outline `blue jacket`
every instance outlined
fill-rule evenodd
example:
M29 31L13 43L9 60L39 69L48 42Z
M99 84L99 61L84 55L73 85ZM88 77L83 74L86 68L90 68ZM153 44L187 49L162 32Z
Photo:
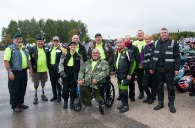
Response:
M12 70L17 71L21 71L22 69L22 55L19 48L18 48L16 44L13 43L13 44L8 47L11 49L11 58L9 64L10 62L10 66ZM25 54L27 59L25 60L27 60L27 64L28 64L28 60L29 54L28 50L24 47L23 46L22 50Z

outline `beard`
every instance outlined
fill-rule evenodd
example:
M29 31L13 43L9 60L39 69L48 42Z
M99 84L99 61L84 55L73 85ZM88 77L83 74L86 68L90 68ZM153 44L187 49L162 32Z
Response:
M14 43L19 47L21 47L23 44L24 43Z

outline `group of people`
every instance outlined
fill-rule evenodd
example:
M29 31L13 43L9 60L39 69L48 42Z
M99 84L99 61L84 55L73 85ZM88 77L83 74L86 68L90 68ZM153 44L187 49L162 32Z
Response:
M124 37L126 38L117 38L117 48L115 51L108 42L105 41L100 33L96 34L92 47L87 50L85 48L80 42L78 35L74 35L65 53L59 46L60 40L58 36L53 36L52 47L44 46L44 37L38 37L36 45L28 50L23 47L22 42L22 36L19 34L14 35L13 40L13 44L6 48L4 56L4 63L8 73L8 85L10 96L10 103L14 112L20 112L29 106L24 104L24 99L27 83L27 69L29 69L29 75L32 76L32 80L34 84L35 94L33 104L37 104L38 102L37 90L39 86L39 82L41 82L42 92L41 97L43 101L48 101L44 91L45 84L48 78L47 73L49 70L50 79L52 88L53 96L50 100L60 102L62 97L64 100L63 108L68 109L68 100L70 96L70 100L69 105L72 110L74 102L77 97L76 92L78 84L80 87L80 98L83 105L92 106L91 98L95 98L99 105L99 110L103 110L102 104L103 106L104 87L111 80L110 71L115 70L119 91L119 96L116 100L121 100L122 104L117 108L121 114L129 110L129 106L128 99L133 102L135 99L135 77L137 74L137 81L139 89L138 99L143 99L145 91L147 98L142 102L152 104L158 95L158 105L154 107L154 110L158 110L164 107L164 93L163 86L165 82L167 84L168 92L169 105L170 112L175 113L176 111L174 106L175 94L173 82L174 76L178 74L180 62L179 47L176 41L169 39L169 34L167 28L162 28L160 31L160 39L152 43L152 35L144 35L144 33L141 29L137 33L137 41L132 42L130 34ZM61 77L63 86L61 86L58 81Z

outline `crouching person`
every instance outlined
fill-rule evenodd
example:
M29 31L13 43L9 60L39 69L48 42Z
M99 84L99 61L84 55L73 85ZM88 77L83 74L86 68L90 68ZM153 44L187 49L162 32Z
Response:
M122 105L117 108L121 114L129 110L128 99L128 86L131 79L131 76L133 72L133 67L132 69L134 62L133 53L132 51L125 48L124 42L122 38L118 38L120 39L117 39L117 46L118 48L116 52L114 61L115 63L115 68L117 76L118 82L119 92L120 98L121 96Z
M63 108L66 109L67 109L69 96L70 96L70 107L72 110L74 103L74 101L76 97L76 92L77 84L78 74L80 69L80 65L82 65L82 58L80 54L79 54L75 51L76 47L76 43L74 42L70 42L69 47L70 50L65 53L62 54L60 59L59 68L59 72L61 77L63 81L61 82L63 83L62 96L64 100L64 104Z
M106 79L105 79L109 74L109 65L107 61L100 59L100 51L97 49L93 49L92 54L92 59L88 60L81 68L79 72L78 79L78 84L80 85L81 95L80 95L82 103L87 106L91 106L92 104L91 99L92 101L92 95L93 95L97 103L99 103L99 109L101 114L105 113L101 111L104 111L102 107L103 101L103 99L100 94L100 85L101 85L106 82Z

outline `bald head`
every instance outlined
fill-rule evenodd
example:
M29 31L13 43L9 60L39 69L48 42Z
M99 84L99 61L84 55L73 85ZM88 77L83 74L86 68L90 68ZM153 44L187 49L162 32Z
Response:
M77 35L73 35L72 40L72 42L76 42L78 45L78 43L80 40L79 41L79 36Z
M118 38L117 41L117 47L120 49L124 48L125 44L124 46L124 42L123 38Z
M94 60L98 60L100 57L100 51L97 49L93 49L92 52L92 59Z

